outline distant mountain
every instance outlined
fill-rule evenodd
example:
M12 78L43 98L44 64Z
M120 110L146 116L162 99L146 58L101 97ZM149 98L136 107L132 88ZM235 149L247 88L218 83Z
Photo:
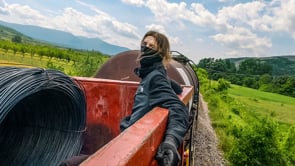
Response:
M126 51L130 49L127 48L118 46L107 43L98 38L88 38L79 36L75 36L70 33L57 30L50 29L36 26L26 25L17 24L0 21L0 25L3 25L11 28L25 35L35 39L51 43L60 46L72 48L76 49L91 50L99 51L105 54L112 55L114 55L120 52Z
M256 57L257 60L258 58L261 62L266 63L272 66L273 70L273 75L293 75L294 77L295 73L295 55L284 55L280 56L264 57ZM245 57L243 58L227 58L232 62L236 64L236 65L245 60L254 57Z

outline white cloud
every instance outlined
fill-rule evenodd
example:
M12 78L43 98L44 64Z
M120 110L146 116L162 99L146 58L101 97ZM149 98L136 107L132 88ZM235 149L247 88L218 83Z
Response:
M0 20L8 22L31 25L35 25L43 27L55 29L69 32L75 35L89 37L97 37L109 43L126 47L132 48L139 38L140 38L137 32L137 27L125 22L120 22L115 18L99 10L94 6L86 4L82 2L78 1L80 4L85 6L96 13L93 15L87 15L75 9L70 7L66 8L58 15L47 15L36 10L26 5L15 4L11 4L5 3L4 7L0 8ZM2 13L8 13L6 14L1 14Z
M222 17L227 18L225 19L229 21L232 20L236 20L243 23L246 23L251 20L259 18L259 12L261 12L265 6L265 5L263 2L259 1L254 1L252 2L245 3L241 4L238 4L234 6L229 7L225 7L218 11L218 17Z
M139 35L136 32L136 27L130 24L120 22L114 18L104 13L99 11L94 15L86 15L74 9L70 8L66 8L63 13L63 14L54 18L54 22L53 20L50 25L54 25L55 28L73 33L74 35L92 37L98 37L101 39L113 44L128 47L132 47L134 44L131 39L138 39ZM123 40L127 42L122 43Z
M24 24L31 24L36 22L36 20L40 20L41 21L36 23L40 23L45 22L46 18L38 11L33 9L26 5L12 4L11 5L7 4L4 0L4 7L2 7L0 8L1 12L0 11L1 15L0 16L1 20L9 22L13 21L16 22L20 22Z
M83 17L90 19L84 21L81 17L80 21L85 24L84 29L95 28L90 31L93 32L97 32L88 34L88 36L98 37L110 43L131 48L133 48L135 43L140 37L137 31L137 27L126 22L121 22L119 21L115 18L106 13L99 10L96 6L90 5L80 1L77 1L82 5L88 7L88 8L96 13L95 15L89 15L91 16L86 15ZM91 23L95 25L87 25ZM120 39L122 40L117 40Z
M165 27L161 25L151 24L150 25L146 25L145 28L147 30L154 30L164 34L166 34Z
M260 54L264 54L266 50L272 47L271 40L265 37L259 37L256 31L255 25L260 24L262 19L261 15L266 9L266 4L262 1L256 1L245 3L235 4L237 5L222 8L215 14L211 12L202 5L204 4L196 3L192 3L189 7L185 2L175 3L171 3L166 0L147 0L146 4L145 6L150 9L153 14L155 19L162 29L167 25L172 26L168 23L178 23L178 25L184 25L184 21L191 22L197 28L205 28L204 31L210 32L213 39L217 42L229 49L232 53L241 49L243 52L256 55ZM171 43L179 43L179 39L176 37L177 40ZM267 18L268 14L263 16ZM179 33L174 35L180 35Z
M142 0L122 0L122 2L127 4L134 5L139 7L144 5L144 1Z
M0 6L0 20L9 22L14 21L15 23L36 25L70 32L76 35L91 37L98 37L110 43L131 48L136 48L141 37L139 34L146 30L153 29L157 30L167 35L171 44L184 50L189 50L194 54L199 51L202 47L197 48L193 45L197 43L203 46L207 45L202 52L213 53L217 56L224 53L218 51L228 50L229 55L239 55L244 54L248 56L255 55L265 55L266 51L273 49L272 44L273 36L279 34L283 36L282 38L286 36L295 40L295 0L248 1L247 3L240 3L236 0L220 0L218 1L226 3L227 7L217 6L215 11L205 7L204 3L193 3L189 4L188 1L175 2L171 2L167 0L121 0L122 3L150 10L144 18L137 20L142 22L131 24L135 19L129 22L120 20L110 13L106 13L99 9L99 6L88 4L83 1L73 1L84 9L76 8L72 6L57 11L52 11L33 9L28 5L10 4L5 1ZM92 14L82 13L83 9L90 10ZM143 14L147 10L141 10ZM217 1L215 4L221 5ZM125 11L115 11L116 13ZM209 40L210 44L206 44ZM210 52L205 51L210 49Z
M259 37L256 33L253 25L261 19L260 13L264 10L266 6L263 2L257 1L246 3L241 3L233 6L221 8L216 14L214 14L205 8L202 4L198 3L192 3L189 9L185 2L175 3L170 3L165 0L149 0L146 6L151 10L159 24L164 25L168 22L179 22L188 21L194 24L196 28L201 27L207 28L207 31L214 31L218 34L212 34L214 40L233 51L234 50L241 49L245 52L249 51L249 52L253 53L256 49L258 52L253 54L263 54L266 49L272 47L271 40L264 37Z
M152 24L148 25L146 25L145 28L148 32L148 30L153 30L157 31L166 35L170 43L170 45L175 44L173 45L180 44L179 38L177 37L170 36L166 31L164 26L160 25Z
M186 10L186 6L187 6L185 2L175 3L170 3L165 0L148 0L146 4L146 7L149 8L154 15L156 20L157 20L162 23L173 22L171 21L176 22L180 19L185 19L188 11Z
M214 26L216 26L216 16L206 9L205 8L202 4L197 3L193 3L192 5L191 3L191 8L193 12L194 13L189 13L191 14L187 17L189 21L190 21L196 25L204 27L204 26L208 26L208 28L210 28L214 29Z
M295 1L293 0L282 0L280 3L280 5L276 7L272 7L272 12L273 16L272 19L269 19L269 22L264 23L269 26L267 27L272 27L268 30L273 31L281 31L289 33L293 36L293 39L295 39ZM277 3L273 4L276 5L276 4Z
M251 53L250 55L260 56L264 54L266 50L273 46L270 40L270 39L263 37L259 37L255 34L248 30L244 28L233 28L231 31L225 34L217 34L211 37L225 46L231 49L231 55L235 52L237 53L236 56L242 56L240 55L249 56L249 53Z
M295 40L295 1L285 0L274 0L270 2L260 1L255 1L247 3L242 4L238 4L234 6L222 8L218 13L217 18L224 21L220 21L225 25L238 26L243 26L243 27L247 26L254 31L269 32L282 32L289 33Z

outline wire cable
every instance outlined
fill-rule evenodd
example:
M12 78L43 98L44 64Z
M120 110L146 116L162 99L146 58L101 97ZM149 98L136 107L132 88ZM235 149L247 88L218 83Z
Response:
M80 153L83 143L83 136L86 126L86 101L83 87L72 78L57 70L47 70L39 68L27 68L5 67L0 67L0 159L1 165L11 165L15 166L20 165L24 166L31 165L57 165L64 160Z

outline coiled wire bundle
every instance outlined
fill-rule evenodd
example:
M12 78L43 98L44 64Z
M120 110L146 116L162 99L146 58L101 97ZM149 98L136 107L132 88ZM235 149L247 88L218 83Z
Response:
M54 70L48 70L37 68L30 68L0 67L0 165L43 165L57 165L66 158L79 154L83 144L83 133L86 127L86 101L84 92L80 85L72 79L61 72Z

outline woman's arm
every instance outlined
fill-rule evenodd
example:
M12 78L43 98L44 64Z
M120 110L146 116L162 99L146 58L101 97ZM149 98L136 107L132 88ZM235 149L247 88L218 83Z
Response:
M157 106L164 107L162 108L167 108L169 111L169 117L166 131L165 135L172 135L176 140L178 144L177 148L181 143L186 133L189 126L189 118L188 111L186 107L173 90L170 85L170 81L163 75L160 75L160 74L153 77L150 84L150 104L152 107Z

